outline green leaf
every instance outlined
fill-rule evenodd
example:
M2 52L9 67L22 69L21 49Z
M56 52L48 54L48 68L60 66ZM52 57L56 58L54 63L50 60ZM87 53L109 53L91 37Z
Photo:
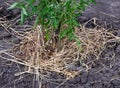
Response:
M88 1L94 4L96 4L96 1L94 0L90 0Z
M65 37L68 31L68 29L66 29L62 31L61 30L60 37L61 38Z
M74 39L74 37L75 37L73 33L69 33L68 36L68 37L70 41Z
M27 16L28 14L25 8L22 7L22 10L23 14Z
M79 26L79 23L74 19L73 18L73 22L75 26Z
M51 12L49 10L51 9L48 7L44 7L46 8L43 8L41 12L38 14L41 14L42 17Z
M37 16L34 23L34 28L36 28L39 20L39 17Z
M16 7L18 4L17 2L13 3L8 9L12 9Z
M21 24L23 23L25 19L25 16L22 10L21 13L21 20L20 18Z
M53 24L54 28L57 29L58 25L57 21L58 22L56 19L54 19Z
M71 40L75 38L75 39L78 45L79 43L79 42L76 38L74 34L74 28L75 26L79 26L79 23L78 23L76 18L85 10L87 6L95 2L95 0L58 0L60 1L56 0L18 0L21 2L17 2L10 6L9 9L14 9L12 8L16 7L21 9L21 23L23 23L27 17L32 18L33 16L37 18L34 19L36 19L34 23L34 27L35 27L40 24L43 28L44 33L45 31L45 36L48 41L49 39L52 35L48 35L53 31L54 33L56 29L59 29L59 23L61 24L60 27L60 33L58 33L59 38L67 37ZM63 27L63 25L67 25L67 29L66 27ZM48 29L48 31L47 32L44 30Z
M51 36L47 33L46 33L45 37L47 41L50 40Z
M75 38L76 43L80 46L81 43L79 39L77 38Z

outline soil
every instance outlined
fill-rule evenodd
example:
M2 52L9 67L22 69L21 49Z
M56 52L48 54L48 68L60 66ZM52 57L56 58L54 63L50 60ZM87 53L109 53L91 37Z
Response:
M92 68L90 70L86 71L81 71L81 73L77 76L68 80L62 85L58 88L120 88L120 43L118 42L112 42L114 43L107 44L107 48L104 51L100 57L100 59L91 63L88 64L90 64ZM107 1L103 0L95 0L97 1L97 5L93 5L88 8L82 15L79 19L81 24L82 23L83 23L94 17L96 17L100 19L101 21L98 23L100 24L108 29L113 30L115 30L116 34L116 35L120 36L120 1L118 0L111 0ZM16 73L24 71L24 66L5 60L4 59L0 57L0 88L38 88L38 83L33 79L35 79L35 75L31 74L26 74L18 76L15 76ZM7 6L17 0L0 0L0 17L4 17L8 20L14 19L14 18L18 16L19 12L19 10L7 10ZM0 25L0 52L4 50L10 49L12 47L12 43L9 41L13 40L14 36L13 36L8 32L2 27ZM43 82L42 88L56 88L57 84L50 82L46 82L44 79ZM86 27L93 27L92 22ZM52 74L51 77L56 77L56 74ZM79 62L78 64L78 68L80 68ZM106 22L107 26L103 24L105 24Z

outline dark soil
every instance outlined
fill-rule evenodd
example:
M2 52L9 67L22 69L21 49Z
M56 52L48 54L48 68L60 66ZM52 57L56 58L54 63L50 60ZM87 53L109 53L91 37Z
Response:
M74 78L67 81L62 85L58 88L120 88L120 43L118 42L114 42L116 43L111 43L107 45L107 49L103 52L99 60L89 63L91 67L91 69L87 71L82 71L79 75ZM97 0L98 2L99 3L95 6L91 6L80 18L80 22L83 23L87 21L93 17L97 17L98 18L102 20L98 23L105 27L109 29L114 30L116 31L116 35L120 36L120 1L118 0L111 0L107 1L103 0ZM38 88L38 83L33 79L35 79L35 75L30 74L26 74L19 76L15 76L16 73L24 71L24 66L5 60L2 58L0 58L0 88ZM8 20L14 19L14 18L18 16L19 12L19 10L10 10L12 11L5 9L8 7L9 3L13 3L15 1L13 0L0 0L0 17L4 17ZM0 51L4 50L9 49L12 47L12 44L7 41L9 41L13 39L14 37L0 26ZM43 83L42 88L56 88L57 84L49 82L47 82L43 80ZM105 13L115 15L115 17L113 17L106 15L105 15L98 13L102 11L103 9ZM93 27L92 22L86 27ZM52 77L55 77L56 75L57 74L52 74ZM103 23L107 22L107 26ZM78 67L80 68L80 64ZM109 46L114 45L111 47ZM8 4L5 3L8 2Z

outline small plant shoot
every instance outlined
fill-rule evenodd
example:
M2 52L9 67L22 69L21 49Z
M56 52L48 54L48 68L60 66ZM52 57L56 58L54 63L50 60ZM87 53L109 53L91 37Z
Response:
M34 25L35 28L38 25L42 25L43 31L45 32L45 36L48 41L51 37L50 33L51 31L57 35L60 39L66 37L68 37L68 39L73 40L73 39L77 41L78 44L78 41L76 38L77 38L74 34L74 27L78 26L79 24L77 18L86 8L86 7L95 2L94 0L21 0L20 2L16 2L8 8L11 9L12 9L16 7L21 9L21 23L23 23L27 17L30 17L35 16L36 18Z

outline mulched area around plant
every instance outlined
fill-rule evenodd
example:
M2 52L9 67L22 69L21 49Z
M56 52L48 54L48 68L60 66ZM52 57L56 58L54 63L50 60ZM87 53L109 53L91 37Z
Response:
M49 73L50 77L49 80L45 79L40 80L36 80L37 77L36 74L25 72L24 74L25 69L28 69L24 66L26 65L19 64L14 61L9 61L5 58L8 58L12 60L11 56L7 55L10 51L13 46L14 45L18 45L19 43L22 39L21 37L17 36L16 31L22 33L20 34L24 34L25 30L23 29L29 29L31 26L28 25L28 22L26 22L25 28L24 26L20 26L14 22L18 20L16 19L15 19L18 15L14 14L10 12L5 10L2 11L0 10L0 53L0 88L37 88L41 85L42 86L41 88L82 88L119 88L120 86L120 42L118 41L108 42L106 45L106 49L104 49L100 56L98 60L91 60L95 57L93 56L91 56L90 61L85 61L86 63L89 62L88 65L89 67L90 65L90 69L86 70L82 70L79 74L73 78L65 79L63 74L58 75L56 72L53 72ZM81 64L78 62L76 62L76 66L80 69L82 68ZM88 29L91 24L93 28L94 28L94 25L92 25L93 23L90 22L88 26L87 24ZM120 34L120 33L118 30L114 32L116 33L115 34L119 36ZM76 69L75 65L74 67L73 65L72 69ZM59 81L60 79L61 77L63 80L64 81ZM12 27L8 27L8 26L9 23L11 26ZM5 18L3 20L3 14ZM11 25L11 24L15 23L15 25ZM18 30L13 30L12 28L16 29ZM54 79L55 80L50 80L50 79ZM13 2L12 0L9 1ZM115 31L114 30L112 30L113 32ZM1 5L4 6L4 5L5 4ZM7 15L5 14L8 13ZM6 26L7 26L7 27L3 27Z

